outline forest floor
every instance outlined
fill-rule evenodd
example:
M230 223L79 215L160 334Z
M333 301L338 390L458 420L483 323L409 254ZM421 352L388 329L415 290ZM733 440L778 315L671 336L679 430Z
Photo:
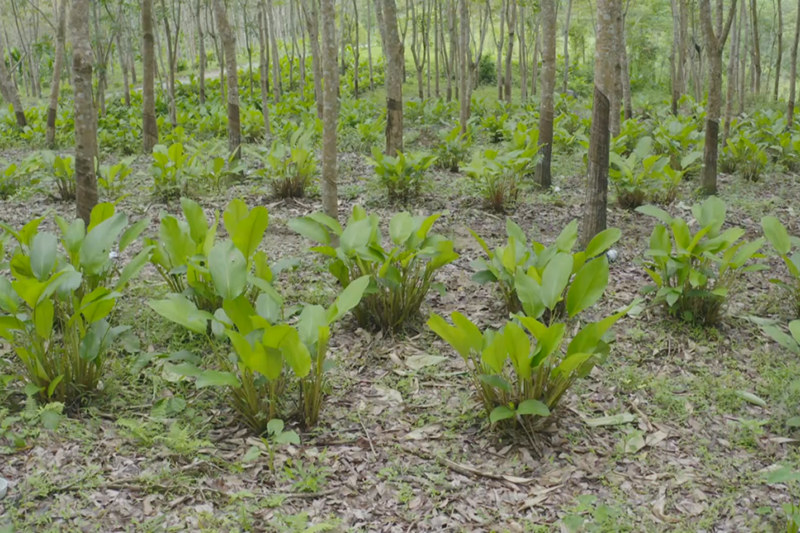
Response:
M51 432L30 427L27 449L0 449L0 476L10 481L9 494L0 501L0 530L31 531L365 531L388 532L436 531L505 532L578 531L646 531L715 532L774 531L781 526L781 503L800 502L798 485L766 485L763 473L778 464L800 467L797 440L784 423L797 413L800 394L789 386L800 374L800 361L767 340L749 316L791 317L790 307L768 280L784 272L772 257L773 272L755 272L735 294L722 324L715 329L691 328L650 307L616 325L617 338L608 361L570 391L542 437L543 455L538 458L524 439L492 432L473 393L462 359L423 325L396 338L371 334L347 318L334 329L330 355L337 363L318 429L301 436L302 445L278 448L272 471L258 441L239 425L215 390L197 390L156 364L132 373L133 356L118 356L109 365L104 397ZM471 281L470 262L482 254L466 228L473 229L493 246L505 241L505 218L485 212L458 175L437 171L432 188L412 206L414 213L444 212L435 229L453 240L461 257L438 275L448 291L429 295L426 308L447 315L457 309L481 325L502 325L505 316L498 294ZM260 183L246 181L219 192L196 194L209 215L235 197L269 208L271 220L264 246L272 261L287 257L302 257L300 269L282 273L278 286L289 302L329 302L336 290L331 277L304 240L287 227L287 220L321 209L318 195L299 201L273 201ZM796 200L800 195L798 177L773 173L757 184L722 175L719 189L729 208L729 223L745 227L749 239L760 235L759 220L768 213L780 217L794 235L800 234ZM511 217L532 236L550 244L568 222L582 215L583 188L578 155L555 159L555 193L528 192ZM600 316L631 302L648 279L635 261L643 256L655 220L611 206L608 224L623 230L605 298L589 313ZM143 352L168 353L202 348L181 329L165 322L145 305L168 290L149 265L118 307L117 323L134 325ZM360 154L340 155L340 214L344 218L355 203L380 214L384 222L402 207L390 206L368 182L373 174ZM179 213L179 204L156 204L148 191L149 177L133 177L119 206L133 219L150 216L149 237L157 233L159 212ZM73 217L73 207L38 193L28 199L0 204L0 219L17 228L35 216L53 212ZM694 183L689 181L669 212L689 216ZM631 415L629 423L591 428L585 420L624 413ZM762 397L766 408L744 400L742 391ZM443 362L423 359L418 355L445 355ZM8 346L1 346L0 358L13 359ZM50 215L42 227L56 229ZM136 162L146 175L146 157ZM22 153L0 154L13 161Z

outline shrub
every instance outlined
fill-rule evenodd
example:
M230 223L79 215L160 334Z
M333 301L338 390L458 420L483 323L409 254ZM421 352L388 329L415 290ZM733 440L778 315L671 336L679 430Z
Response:
M777 218L769 216L762 218L761 223L765 236L782 259L786 265L790 275L790 279L788 283L778 279L769 280L785 290L795 309L796 316L800 317L800 237L790 237L786 228ZM790 256L793 242L795 247L795 253Z
M448 170L451 172L458 172L460 163L466 158L471 142L470 132L462 134L458 125L447 133L441 136L441 141L437 147L435 154L436 156L436 166L443 170Z
M731 291L738 290L746 273L767 268L760 264L744 266L752 258L761 256L757 253L763 244L764 238L749 242L740 240L746 232L741 228L733 227L721 232L726 216L726 205L716 197L710 197L701 204L695 204L691 211L700 228L692 235L688 223L680 218L674 218L664 211L652 206L643 206L636 209L641 213L657 218L662 224L655 227L650 238L649 249L646 254L650 259L644 262L645 270L656 285L646 287L646 292L656 291L656 301L666 304L670 312L685 320L710 325L718 322Z
M5 313L0 319L0 335L10 343L20 362L26 387L44 401L56 401L72 406L86 403L90 397L99 392L106 357L115 342L129 327L111 325L108 319L124 287L145 266L150 250L146 248L122 269L109 253L118 236L120 252L135 240L146 225L146 219L123 231L127 224L127 216L116 212L112 204L98 204L91 213L92 220L87 232L80 218L69 224L60 217L57 221L62 233L61 243L68 254L62 256L58 249L58 239L55 234L37 231L43 218L34 219L18 231L4 224L1 225L17 242L10 265L13 282L0 276L0 309Z
M768 160L764 147L757 144L751 140L744 132L740 132L739 134L732 138L727 139L726 146L723 148L721 160L723 161L722 166L727 172L738 170L744 179L751 181L758 181L767 164Z
M257 171L258 175L266 178L274 195L278 198L303 198L317 170L317 163L312 142L313 131L305 131L300 127L291 137L288 143L275 140L269 153L264 156L257 151L253 151L261 160L265 166Z
M653 132L656 153L669 156L672 168L676 170L682 170L687 174L693 174L699 170L703 151L703 137L697 126L698 122L689 117L682 118L671 116L667 121L658 123Z
M133 156L122 160L114 166L100 165L98 171L98 177L97 181L99 186L106 191L109 196L113 198L119 197L124 187L125 180L133 171L131 164L134 160Z
M61 201L71 201L75 199L76 190L75 171L74 157L69 155L62 157L49 151L43 152L43 159L50 170L51 174L55 181L58 195Z
M7 163L0 161L4 168L0 167L0 199L5 200L17 193L19 189L37 185L40 181L38 175L43 166L43 162L42 157L38 154L32 154L18 165L14 163Z
M552 285L556 274L566 276L566 287L571 286L572 280L584 271L590 272L600 266L593 264L596 260L607 263L605 253L622 235L617 228L610 228L595 236L584 251L572 252L577 241L578 231L577 221L573 221L564 228L553 244L548 246L533 240L529 244L524 231L510 219L506 219L507 244L492 251L483 239L474 232L469 230L486 254L488 259L479 258L471 264L476 271L472 279L480 284L497 283L509 313L516 313L524 310L527 315L538 319L545 311L541 294L545 284ZM550 296L552 298L564 296L559 294Z
M605 334L631 307L627 308L598 322L585 324L567 345L566 352L562 349L567 329L566 320L551 320L547 325L530 316L516 315L499 330L487 329L483 332L468 319L458 312L452 314L453 327L437 314L432 315L428 323L429 327L451 346L464 358L487 416L492 424L507 420L514 426L519 423L526 431L540 429L556 407L563 396L576 381L589 375L593 367L606 359L611 346L603 340ZM568 290L569 275L565 276L562 269L541 286L544 305L551 313L551 317L568 317L554 313L562 294L566 293L566 309L571 320L602 297L608 282L608 262L603 259L590 262L585 275L579 275Z
M164 145L156 145L153 150L153 159L150 171L154 181L154 191L156 195L165 200L174 199L184 193L189 179L196 176L197 168L194 162L196 154L191 154L186 151L182 143L174 143L168 148Z
M372 152L373 158L367 158L368 162L373 165L381 187L385 189L390 201L399 201L405 203L410 199L418 197L426 180L426 172L436 161L435 156L419 152L404 154L398 150L396 158L383 154L377 147L373 147Z
M506 140L510 137L510 133L508 126L509 115L505 113L501 114L486 114L480 118L480 125L487 134L491 143L496 144L500 143Z
M390 245L385 248L377 215L369 215L359 206L355 206L345 229L335 220L320 213L289 221L289 226L298 233L321 244L313 250L333 259L328 269L345 288L363 276L369 276L370 285L360 303L353 311L361 327L372 327L385 331L397 331L419 315L420 308L433 283L436 271L459 257L453 250L453 243L438 234L429 234L440 214L427 217L415 217L406 212L397 213L389 223ZM337 240L339 244L335 249L331 243Z
M762 325L762 329L775 341L795 354L800 355L800 320L793 320L788 325L789 334L785 333L779 326L772 324L766 324Z
M534 170L538 155L538 144L525 144L521 149L511 149L501 152L497 150L488 149L481 153L476 153L468 166L462 170L474 181L487 209L502 213L513 207L517 201L522 180Z
M489 55L483 54L480 59L478 66L478 82L482 85L489 85L496 84L497 82L496 62Z
M618 204L625 209L634 209L645 203L648 199L653 200L657 198L667 203L674 199L683 172L668 167L669 162L667 158L657 155L651 155L652 141L651 137L643 137L638 141L635 149L626 158L614 152L610 152L610 163L609 178L616 191Z

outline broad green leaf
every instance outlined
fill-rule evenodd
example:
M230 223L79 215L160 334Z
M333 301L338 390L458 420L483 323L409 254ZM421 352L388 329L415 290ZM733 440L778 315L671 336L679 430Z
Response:
M303 236L313 241L326 245L331 243L330 235L327 229L319 223L308 217L304 217L302 218L295 218L288 221L288 226L293 230Z
M550 262L545 269L542 278L542 288L541 295L543 304L552 311L559 301L569 281L572 270L573 259L571 255L567 253L558 253Z
M638 212L653 217L657 219L667 225L669 225L672 223L673 219L667 212L661 209L651 205L644 205L646 206L641 206L635 209Z
M109 259L109 254L115 241L127 224L127 217L121 213L117 213L110 218L102 222L88 232L80 249L80 263L83 271L89 275L95 275L100 273Z
M251 317L256 314L256 310L247 298L243 295L239 295L238 297L232 300L223 300L223 310L236 327L241 335L248 335L253 329Z
M776 217L770 216L762 217L761 224L765 236L773 246L778 253L782 255L787 255L791 249L791 241L787 229Z
M608 283L609 270L607 257L603 256L589 262L577 273L568 291L566 303L567 311L569 316L572 318L598 301L602 296Z
M504 379L500 376L496 375L492 375L480 374L479 379L482 383L509 393L511 392L511 385Z
M232 241L243 254L245 258L249 258L255 253L263 239L264 235L269 223L269 217L267 209L261 205L252 209L246 217L240 220L231 234Z
M90 216L90 222L87 231L90 232L95 227L104 221L112 217L115 213L115 207L112 203L105 202L96 205L92 210Z
M206 219L205 214L201 206L196 202L188 198L181 197L181 206L190 229L190 234L193 241L198 244L202 243L205 239L208 229L208 223Z
M150 259L151 253L154 247L152 246L146 247L129 262L123 269L115 285L114 290L121 291L127 284L129 282L138 275Z
M555 242L556 247L559 252L568 253L573 249L578 237L578 224L576 220L573 220L564 228L557 238Z
M509 419L514 417L514 412L509 407L505 406L498 406L492 410L489 417L492 424L494 424L502 420Z
M531 374L531 347L530 340L526 333L517 325L512 322L508 322L502 331L505 338L505 345L513 365L517 374L520 379L529 379Z
M502 374L503 368L508 352L503 334L498 332L487 332L486 344L481 353L481 360L496 374Z
M37 280L42 281L46 280L50 275L55 265L58 240L54 234L43 232L38 234L33 238L30 253L30 266L33 273Z
M527 245L527 238L524 232L519 225L518 225L510 218L506 218L506 231L509 238L514 238L523 245Z
M196 333L202 334L206 334L208 320L214 319L210 313L198 309L195 304L182 295L177 295L173 294L162 300L150 300L147 305L153 309L156 313L169 320L183 326Z
M34 317L35 329L38 336L44 339L49 339L52 333L54 317L54 305L52 300L47 299L40 302L36 307L34 311Z
M357 306L370 283L370 276L365 275L351 282L339 295L331 308L328 309L327 316L327 326L338 320L349 311Z
M343 252L348 256L355 252L358 248L366 247L369 243L372 232L372 224L370 219L363 219L349 224L343 232L341 238L340 244Z
M196 377L196 388L200 389L211 386L228 386L234 388L239 388L241 384L238 378L235 374L228 372L222 372L214 370L204 370Z
M621 231L616 228L608 228L595 236L588 244L585 251L587 258L592 258L605 252L615 243L621 238Z
M133 243L148 226L150 222L150 218L144 218L127 228L121 235L118 247L120 252L124 251L131 243Z
M550 416L551 413L549 408L542 402L538 400L529 399L520 403L516 412L519 415L534 415L544 417Z
M391 220L389 226L390 236L393 242L398 246L406 242L413 232L414 226L414 222L412 216L407 212L399 212Z
M326 227L336 235L341 236L343 229L340 223L335 219L321 212L316 212L307 216L307 218L311 219Z
M247 264L246 259L240 250L236 248L232 241L220 241L214 246L208 260L208 264L214 286L217 292L223 299L232 300L239 296L244 291L247 281Z
M312 346L317 342L319 334L319 329L328 325L327 314L324 308L319 305L309 305L304 307L298 319L297 326L298 333L301 341L308 346Z
M541 317L546 308L543 298L541 285L533 278L522 271L522 269L518 269L515 278L515 287L518 297L527 316L537 319Z
M761 398L751 392L745 391L739 390L741 391L736 391L736 395L748 402L754 405L762 407L767 407L767 403Z
M65 228L62 228L62 240L64 247L69 254L73 255L79 252L86 235L85 224L82 219L78 218Z
M223 220L225 228L229 235L233 235L240 221L244 219L248 215L249 209L245 202L237 198L230 202L223 214Z

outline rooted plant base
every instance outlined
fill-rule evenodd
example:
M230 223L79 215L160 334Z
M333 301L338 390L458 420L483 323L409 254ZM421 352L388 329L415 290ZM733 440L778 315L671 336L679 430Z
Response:
M337 325L328 357L336 363L317 429L301 434L302 445L277 447L274 472L269 472L267 453L222 398L210 389L195 390L155 363L131 377L134 356L121 354L108 360L103 395L52 433L35 426L22 450L1 447L0 476L10 481L9 495L0 502L0 525L13 520L16 531L225 530L301 531L313 524L329 523L344 531L560 531L565 515L601 516L592 510L603 504L615 514L599 530L619 532L779 531L779 504L800 501L798 484L767 486L760 472L777 464L800 467L800 455L786 438L797 437L785 424L797 411L796 397L787 392L800 371L800 362L768 342L755 324L735 318L746 315L773 316L785 322L795 311L769 278L783 275L782 262L770 256L772 271L753 273L745 289L736 292L716 329L692 327L649 308L616 324L616 341L608 361L568 392L552 422L533 448L524 433L491 432L460 357L425 328L418 335L393 337L360 329L352 318ZM422 197L413 208L428 213L450 210L437 223L437 231L453 240L462 257L436 274L448 293L430 292L423 306L442 314L458 310L483 326L500 326L507 318L505 304L493 287L472 284L470 262L482 253L465 228L472 228L493 247L505 241L505 218L490 215L456 190L451 174L433 173L436 194ZM270 226L263 247L272 259L302 257L302 269L283 272L275 282L290 304L328 302L337 289L321 258L306 252L309 242L284 226L299 213L298 205L279 203L270 207ZM159 319L144 303L169 291L150 265L118 304L119 323L135 324L143 353L169 354L185 350L213 359L202 341ZM612 207L607 225L623 230L605 299L588 313L593 320L631 302L648 279L634 260L644 254L655 219ZM797 177L766 173L770 188L725 175L719 179L720 194L729 207L729 221L756 236L761 215L785 211L800 194ZM584 177L576 170L573 176L554 175L554 184L562 189L557 200L534 192L522 196L512 218L527 231L535 225L543 242L551 242L582 207ZM69 217L75 208L38 195L24 201L4 202L0 218L15 227L50 209ZM363 192L358 169L340 174L340 188L357 191L340 208L343 214L359 201L386 220L398 209L386 205L379 193ZM255 206L264 198L249 181L232 186L222 197L204 193L200 202L208 213L238 196ZM136 178L127 187L119 209L132 213L150 204L146 182ZM749 392L766 401L767 409L746 401L738 392ZM303 212L319 211L320 200L312 197ZM153 216L145 235L156 235L159 220ZM686 201L694 184L686 183L678 197ZM592 427L587 421L608 416L607 425ZM181 207L173 202L164 208L178 216Z

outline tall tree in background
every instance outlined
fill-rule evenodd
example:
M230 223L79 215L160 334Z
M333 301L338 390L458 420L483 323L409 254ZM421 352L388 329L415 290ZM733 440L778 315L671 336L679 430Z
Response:
M274 9L272 0L267 0L267 30L269 34L270 42L270 47L272 51L273 94L276 102L280 102L282 90L281 78L280 74L281 70L279 59L279 52L277 44L276 27L273 13Z
M588 159L588 179L582 224L581 242L585 247L595 235L606 229L610 135L609 125L611 99L615 97L615 85L619 72L616 67L618 60L615 56L617 52L617 38L618 24L617 19L620 9L619 0L598 0L597 4L594 90L592 114L592 121Z
M752 53L755 82L755 93L760 95L761 89L761 84L762 72L760 46L760 41L758 21L758 17L757 0L750 0L750 19L752 27L752 42L753 46Z
M509 40L506 52L505 79L505 84L504 95L506 102L511 102L512 96L512 63L514 43L517 24L516 20L517 14L517 4L516 0L509 0L509 4L507 12L508 40Z
M12 104L17 124L20 128L24 128L28 124L25 115L14 80L5 65L5 54L1 38L0 41L0 90L4 99Z
M142 58L143 64L143 85L142 89L143 97L143 151L149 154L158 142L158 129L155 112L155 53L153 27L153 0L142 0L142 18L141 22L143 38Z
M717 7L718 27L715 33L710 0L699 0L701 24L705 40L708 59L709 79L708 98L705 131L704 162L702 181L702 187L704 192L709 195L717 194L717 167L719 123L721 107L722 63L722 54L732 23L736 7L736 0L732 0L731 5L724 27L719 23L722 19L722 0L718 0Z
M386 130L386 155L395 156L398 150L403 151L403 97L402 93L403 79L403 67L404 63L403 48L400 38L397 21L397 9L395 0L382 0L385 39L386 65L387 121Z
M93 97L92 71L94 62L89 25L89 0L73 0L70 16L71 39L73 54L74 106L75 122L75 160L76 202L77 214L88 227L91 213L98 200L95 160L97 153L97 117Z
M460 125L462 134L466 134L468 129L468 123L470 116L470 82L468 72L469 28L469 12L467 0L459 0L460 24L460 43L459 47L460 59Z
M322 186L323 208L326 215L338 220L337 162L337 128L339 105L338 99L339 81L339 73L337 67L336 32L335 21L334 0L321 0L322 20L322 34L324 82L323 139L322 162Z
M776 39L777 43L777 56L775 60L775 72L774 95L774 99L778 101L779 91L779 86L781 71L781 66L783 54L783 18L781 0L777 0L777 16L778 20L777 25Z
M322 119L324 106L323 104L324 98L322 90L322 76L321 57L319 41L319 21L317 4L317 0L303 0L302 7L312 50L312 67L314 79L316 105L318 118Z
M267 38L263 11L259 6L257 15L259 35L259 62L260 86L262 109L262 113L265 128L264 135L267 139L271 132L269 116L269 108L268 95L269 91L268 86L269 68L266 50Z
M198 94L200 105L205 105L205 68L206 64L205 41L202 24L201 9L201 0L196 0L195 11L195 16L198 35L198 53L199 57L198 68Z
M623 97L622 90L622 40L621 36L623 29L621 0L615 0L613 17L614 29L614 48L613 57L614 77L613 96L610 101L610 128L611 136L615 137L619 135L621 130L621 121L622 101Z
M724 147L730 134L731 119L733 108L733 102L735 97L737 84L737 60L739 48L739 43L741 20L737 26L737 17L734 15L731 32L731 44L726 77L727 79L725 112L723 134L721 143Z
M626 25L628 9L631 0L626 0L626 6L621 17L621 30L619 35L621 76L621 82L623 106L623 116L625 120L631 119L633 115L632 97L631 92L630 74L627 50L627 41L626 36L627 30Z
M66 9L68 0L57 0L56 41L55 56L53 66L53 71L49 101L45 143L50 148L55 148L55 130L58 107L58 101L60 89L60 81L63 69L65 52L66 30Z
M563 47L564 64L563 85L562 90L565 94L568 89L569 73L569 34L572 5L572 0L567 0L567 4L566 15L563 33L564 44Z
M239 102L239 90L237 70L235 35L230 25L224 0L213 0L214 4L216 21L220 34L224 51L227 73L227 104L229 149L233 158L238 159L240 155L241 133Z
M791 65L790 86L790 90L787 108L787 130L791 129L793 124L796 90L797 66L798 45L800 41L800 0L799 0L797 8L797 18L791 52Z
M541 10L542 46L542 87L540 105L539 140L541 158L536 168L535 180L538 185L544 188L549 188L552 182L551 173L551 164L554 127L554 96L556 69L556 13L555 0L541 0L540 5Z

